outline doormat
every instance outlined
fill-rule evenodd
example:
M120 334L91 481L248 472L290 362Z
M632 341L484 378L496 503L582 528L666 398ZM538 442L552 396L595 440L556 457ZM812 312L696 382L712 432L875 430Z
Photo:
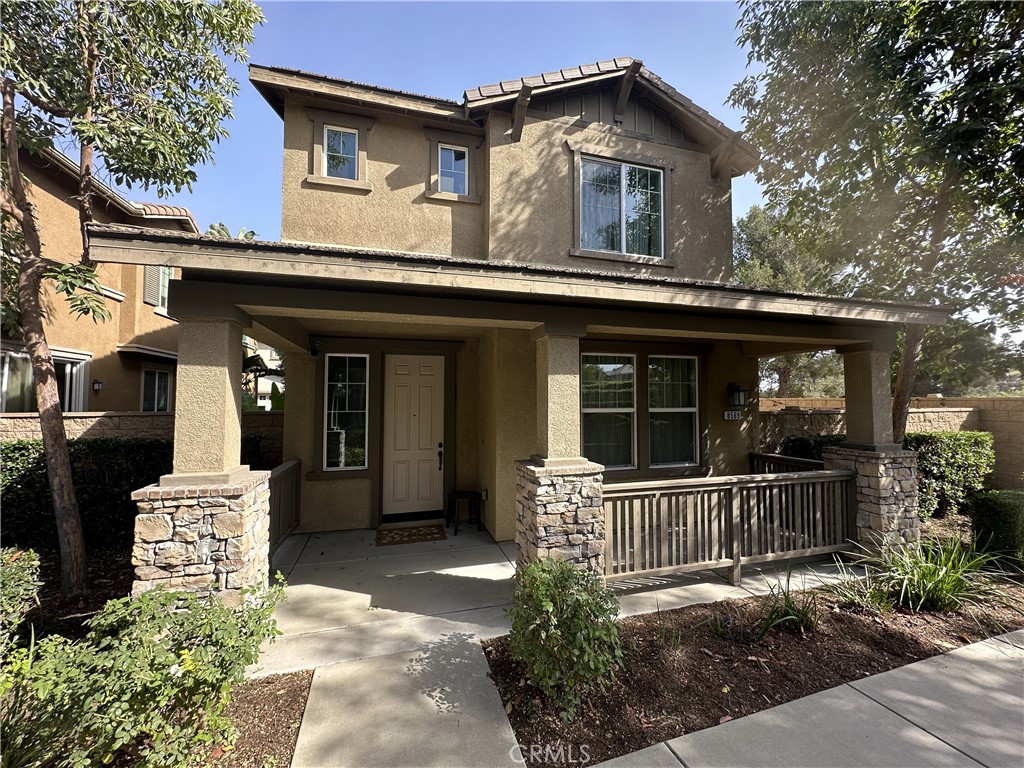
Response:
M443 525L439 524L423 525L424 526L388 528L379 528L376 533L376 546L384 546L446 540L447 538Z

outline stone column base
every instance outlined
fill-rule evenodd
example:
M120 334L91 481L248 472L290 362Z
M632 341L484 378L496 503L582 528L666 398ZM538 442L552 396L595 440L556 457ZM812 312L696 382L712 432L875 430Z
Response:
M269 568L269 472L247 472L232 485L148 486L131 494L138 506L132 562L137 574L132 590L133 597L157 587L201 592L216 591L228 605L238 604L241 588L267 585Z
M920 520L917 514L917 452L904 450L870 451L843 446L825 448L823 454L825 468L852 470L856 473L856 541L871 552L887 546L916 541L920 539Z
M516 503L517 519L517 567L523 567L533 561L550 557L566 560L599 574L604 575L605 528L602 504L604 466L592 462L582 461L568 465L544 465L532 459L516 461L517 481Z

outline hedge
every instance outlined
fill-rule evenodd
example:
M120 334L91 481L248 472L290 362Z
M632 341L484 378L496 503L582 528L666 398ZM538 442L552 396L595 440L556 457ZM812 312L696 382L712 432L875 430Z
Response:
M923 518L958 510L964 506L970 494L981 490L987 477L994 469L995 457L992 434L985 432L950 431L908 433L902 447L918 452L919 513ZM837 445L845 441L846 435L811 435L791 436L784 439L780 452L785 455L821 460L824 447Z
M975 543L991 552L1001 554L1024 564L1024 490L995 490L979 493L973 497L970 512L972 520Z
M170 439L150 438L82 438L68 441L73 480L86 542L91 545L131 546L134 535L134 518L138 509L129 497L133 491L158 481L161 476L172 472L173 443ZM57 544L56 527L41 440L23 440L11 442L0 442L0 502L3 512L0 522L0 540L5 546L32 547L51 547ZM242 437L241 463L265 470L260 448L261 434L249 434Z

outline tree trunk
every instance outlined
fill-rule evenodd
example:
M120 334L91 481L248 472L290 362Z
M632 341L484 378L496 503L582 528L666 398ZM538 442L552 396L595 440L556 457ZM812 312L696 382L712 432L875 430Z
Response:
M25 248L20 261L17 292L25 345L31 359L48 479L57 526L61 560L62 591L69 595L88 592L88 577L84 540L77 502L72 482L71 468L55 371L45 335L40 294L46 263L42 258L40 237L33 206L29 201L20 168L15 119L15 94L13 83L5 79L3 85L2 132L8 187L4 192L3 208L19 225L24 237Z
M907 326L904 339L904 343L899 365L897 379L892 404L893 441L897 444L902 444L904 440L913 387L916 371L925 333L925 326L915 324Z
M775 367L778 379L777 396L780 398L788 398L793 396L791 390L792 382L793 366L789 357L783 357L777 358Z

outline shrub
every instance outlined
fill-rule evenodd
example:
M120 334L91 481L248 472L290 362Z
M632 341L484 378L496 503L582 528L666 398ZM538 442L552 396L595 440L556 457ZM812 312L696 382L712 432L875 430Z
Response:
M135 766L168 767L203 763L210 746L233 739L230 723L224 714L233 686L243 680L245 668L257 660L261 643L277 633L271 614L283 591L280 585L264 590L247 590L241 608L229 609L217 597L155 590L134 599L110 600L102 611L88 621L89 633L82 641L70 642L56 635L10 654L0 675L0 721L4 736L3 765L92 766L125 759Z
M761 600L761 615L756 636L759 642L775 627L804 634L816 628L818 620L818 607L816 594L811 591L796 592L791 588L789 572L787 572L786 580L775 585L768 583L768 592Z
M102 438L69 440L72 472L86 543L129 546L133 539L136 504L129 499L131 492L154 482L171 471L173 449L171 440L149 438ZM0 442L0 495L3 507L2 536L5 543L23 546L55 546L56 530L41 440Z
M614 620L618 612L618 601L615 594L604 586L597 575L580 569L570 563L552 558L531 563L516 574L517 586L507 613L511 623L509 647L513 657L525 663L529 681L561 708L563 720L571 720L583 694L595 688L603 689L614 677L614 668L622 659L617 626Z
M820 461L823 457L823 448L839 445L846 440L846 434L836 434L834 435L797 435L784 438L780 450L780 454L789 456Z
M27 614L36 601L36 595L39 585L39 557L32 550L0 549L0 654L6 652L7 647L17 641L16 632Z
M839 570L839 580L825 586L824 589L835 597L841 607L876 613L885 613L892 609L894 602L886 586L879 582L871 568L866 568L863 577L838 558L836 564Z
M949 538L918 542L902 546L887 547L882 551L880 562L872 566L878 583L896 603L912 611L929 610L944 612L956 612L969 605L978 605L989 599L1001 600L1003 596L983 569L991 569L994 563L993 556L975 551L957 539Z
M1018 490L985 491L973 497L970 513L976 545L994 554L1016 560L1019 564L1024 564L1024 491Z
M904 443L904 448L918 452L919 497L918 513L923 517L960 511L970 494L982 489L986 478L994 470L995 458L992 434L985 432L932 432L907 434Z

